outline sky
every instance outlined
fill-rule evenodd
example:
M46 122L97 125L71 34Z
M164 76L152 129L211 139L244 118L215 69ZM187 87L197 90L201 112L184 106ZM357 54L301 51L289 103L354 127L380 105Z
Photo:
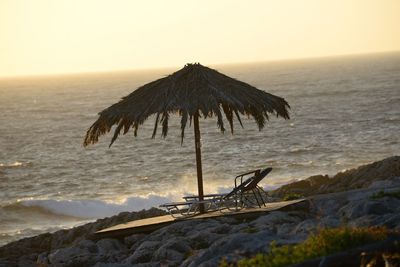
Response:
M198 62L207 65L230 63L252 62L352 54L357 54L400 50L400 0L259 0L240 1L236 0L148 0L144 1L126 0L0 0L0 76L38 75L174 67L182 67L185 63Z

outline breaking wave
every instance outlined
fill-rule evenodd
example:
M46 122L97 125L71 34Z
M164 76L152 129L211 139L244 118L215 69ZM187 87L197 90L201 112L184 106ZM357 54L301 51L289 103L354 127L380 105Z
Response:
M3 168L5 169L10 168L14 168L23 167L31 165L31 163L29 162L24 163L22 162L16 161L12 163L0 163L0 169Z
M147 197L130 197L119 203L109 202L101 200L56 200L52 199L34 200L22 200L2 207L3 210L8 212L31 213L47 213L55 215L76 217L86 219L93 218L100 218L114 215L126 211L137 211L150 208L155 207L163 203L170 202L172 198L154 195L150 195Z

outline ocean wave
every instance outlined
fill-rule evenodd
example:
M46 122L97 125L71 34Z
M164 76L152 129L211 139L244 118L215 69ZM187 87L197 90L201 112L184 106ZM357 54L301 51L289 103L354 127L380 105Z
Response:
M291 162L290 162L286 164L287 166L291 168L292 167L296 168L297 167L306 168L314 165L315 164L314 161L310 160L308 161Z
M152 207L156 207L163 203L170 202L172 198L156 195L150 195L147 197L129 197L120 203L116 203L99 200L56 200L52 199L24 200L4 206L3 210L14 211L26 212L49 213L57 215L69 216L79 218L83 218L87 219L92 218L100 218L114 215L126 211L138 211L144 209L148 209Z
M27 222L26 227L4 230L0 233L0 247L6 244L17 240L22 238L35 236L44 233L49 232L51 233L63 229L69 229L76 226L81 225L76 223L71 224L65 223L67 224L60 224L56 226L51 226L52 221L48 221L46 225L41 224L32 226L32 224ZM83 221L87 223L91 221Z
M0 207L0 210L21 214L37 214L46 215L67 216L82 219L93 219L107 217L115 215L121 212L129 211L130 212L157 207L161 204L176 201L184 201L180 196L193 194L182 190L178 190L164 195L150 194L146 196L133 196L127 197L118 202L114 202L95 199L59 200L55 199L32 199L22 200ZM210 193L226 193L231 191L232 187L215 186L213 191L207 191ZM195 192L196 190L190 191Z
M12 163L0 163L0 169L2 168L6 169L7 168L14 168L23 167L31 165L31 163L29 162L25 162L25 163L17 161L16 161Z
M392 123L396 124L400 122L400 117L387 117L389 118L385 118L383 119L385 123Z
M308 148L293 148L289 150L289 153L294 154L299 154L311 152L314 149L312 148L306 147Z
M80 224L87 223L99 218L109 217L125 211L132 212L159 206L160 204L175 201L182 201L181 196L190 194L186 190L178 189L176 191L170 192L165 196L151 194L147 196L133 196L125 198L118 202L112 202L103 200L91 199L64 200L50 199L30 199L20 200L0 206L0 246L19 238L31 236L40 233L70 228ZM228 192L233 188L227 187L216 187L211 193L223 193Z

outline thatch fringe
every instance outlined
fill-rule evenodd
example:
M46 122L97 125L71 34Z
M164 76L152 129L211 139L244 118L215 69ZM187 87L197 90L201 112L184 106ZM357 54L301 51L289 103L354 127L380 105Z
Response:
M222 112L229 123L231 132L233 133L233 112L240 125L244 127L239 115L246 115L254 118L260 131L269 119L269 113L289 120L289 104L282 98L258 89L248 84L229 77L217 71L199 64L187 64L184 68L168 76L149 83L140 87L117 103L99 113L100 117L88 130L84 142L84 146L96 143L100 136L110 131L113 125L117 125L114 132L110 145L117 139L122 129L125 135L132 126L135 137L139 126L151 115L156 114L156 118L152 138L156 135L158 124L162 126L162 137L166 137L168 132L168 122L170 113L177 113L181 115L181 137L183 142L185 128L189 117L189 123L191 127L192 117L199 114L205 118L215 116L217 117L217 125L221 131L225 131L224 121L222 116Z

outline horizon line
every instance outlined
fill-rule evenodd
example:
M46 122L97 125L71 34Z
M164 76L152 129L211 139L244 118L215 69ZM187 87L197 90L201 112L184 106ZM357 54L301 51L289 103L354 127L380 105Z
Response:
M157 67L135 68L124 69L106 70L93 71L71 72L66 72L31 74L26 74L8 75L2 76L0 73L0 80L10 79L25 78L38 78L67 76L86 75L106 74L128 72L141 72L139 71L147 72L151 71L164 70L176 68L182 68L176 65L170 65L172 66ZM320 56L292 57L294 58L281 58L268 60L252 61L235 62L215 63L207 66L233 66L251 64L258 64L280 62L284 62L323 59L337 58L344 57L361 56L372 55L385 54L400 53L400 50L388 50L386 51L379 51L356 53L349 53ZM192 62L187 62L183 64L191 63Z

